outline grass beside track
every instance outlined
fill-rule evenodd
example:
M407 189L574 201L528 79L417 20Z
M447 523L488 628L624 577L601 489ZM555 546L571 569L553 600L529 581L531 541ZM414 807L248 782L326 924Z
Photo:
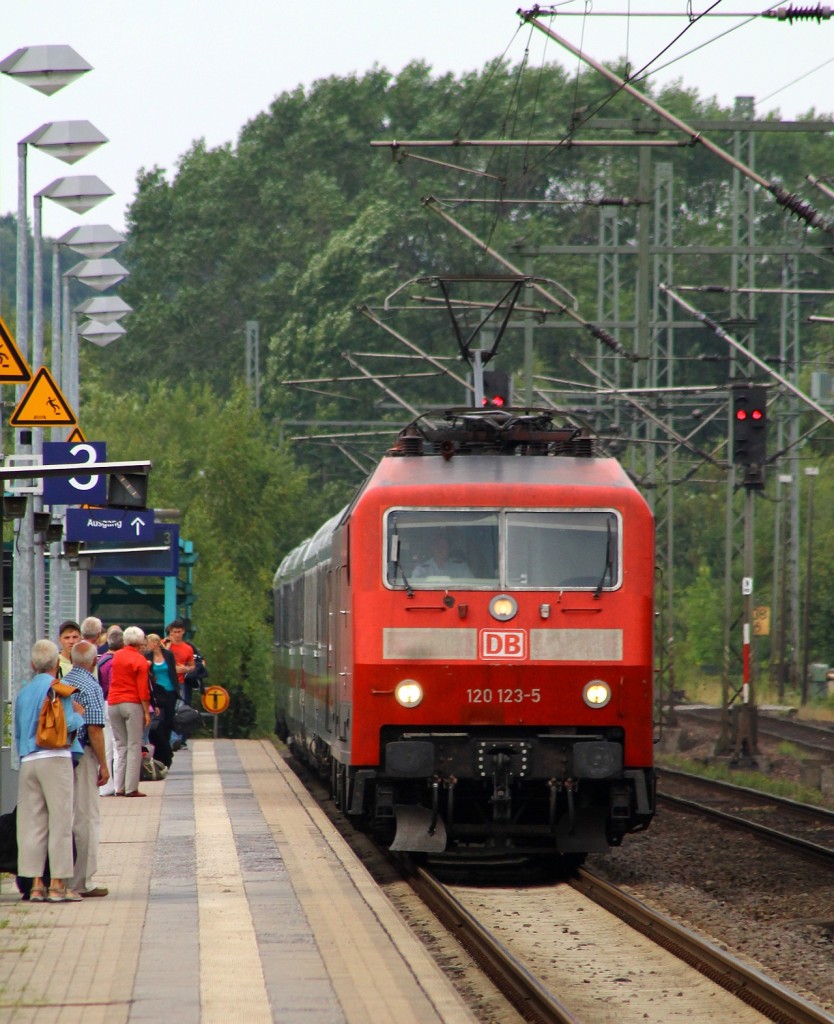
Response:
M832 806L832 801L824 798L819 790L805 786L791 780L775 777L763 771L731 768L726 763L712 763L706 764L702 761L691 759L678 755L658 755L654 758L657 768L675 769L708 779L727 782L799 802L821 807Z

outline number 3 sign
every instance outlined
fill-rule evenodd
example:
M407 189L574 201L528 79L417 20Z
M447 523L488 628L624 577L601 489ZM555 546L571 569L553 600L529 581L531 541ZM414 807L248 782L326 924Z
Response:
M107 496L107 480L105 475L80 472L77 476L65 478L61 477L44 478L44 504L54 505L105 504ZM43 465L78 465L80 470L86 470L98 463L106 462L106 442L88 442L72 444L65 442L43 442Z

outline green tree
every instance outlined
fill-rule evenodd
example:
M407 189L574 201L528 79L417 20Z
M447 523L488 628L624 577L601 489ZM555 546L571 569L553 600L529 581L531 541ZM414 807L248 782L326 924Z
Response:
M269 697L271 670L271 579L281 557L315 527L326 512L308 491L306 474L297 467L287 448L277 446L262 418L239 389L227 400L219 400L208 388L158 387L148 397L134 395L114 404L104 392L92 397L84 413L90 435L108 439L108 455L114 459L150 457L154 463L150 480L150 500L154 507L179 510L182 536L193 541L199 559L195 568L197 642L206 656L213 682L240 685L256 706L260 728L271 727Z

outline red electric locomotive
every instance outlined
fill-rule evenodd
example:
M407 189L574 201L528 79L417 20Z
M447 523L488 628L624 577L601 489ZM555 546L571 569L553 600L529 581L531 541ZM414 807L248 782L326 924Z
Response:
M293 751L329 770L336 803L402 851L479 857L578 855L619 844L625 834L646 828L655 812L652 732L654 531L651 511L616 459L595 456L593 440L575 428L559 428L547 412L465 411L435 422L422 418L406 428L349 505L283 561L275 576L276 722Z

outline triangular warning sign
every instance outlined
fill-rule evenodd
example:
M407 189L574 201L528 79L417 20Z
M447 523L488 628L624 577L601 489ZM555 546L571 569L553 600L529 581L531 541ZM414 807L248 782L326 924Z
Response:
M9 421L10 425L15 427L62 426L77 426L77 419L46 367L40 367L33 380L12 414Z
M65 443L73 444L78 443L86 443L87 438L80 427L76 427L66 438Z
M31 370L19 351L13 338L4 321L0 317L0 383L28 383L32 378Z

